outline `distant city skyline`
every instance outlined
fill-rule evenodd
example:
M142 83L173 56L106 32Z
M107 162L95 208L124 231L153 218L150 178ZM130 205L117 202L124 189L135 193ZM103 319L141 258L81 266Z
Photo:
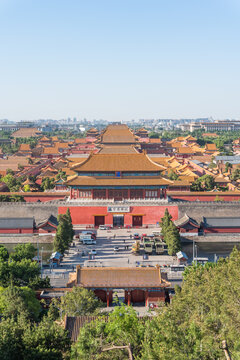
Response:
M240 13L240 2L236 0L203 0L198 2L190 0L125 0L114 2L110 0L73 1L56 0L39 2L12 0L0 0L0 119L8 118L10 121L71 118L102 119L109 121L127 121L142 119L171 119L209 117L216 119L240 119L240 110L238 94L240 79L240 49L239 45L240 29L239 17Z

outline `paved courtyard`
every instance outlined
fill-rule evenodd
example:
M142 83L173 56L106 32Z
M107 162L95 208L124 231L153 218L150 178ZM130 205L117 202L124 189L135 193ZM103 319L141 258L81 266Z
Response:
M67 286L68 276L70 272L74 271L77 265L86 266L106 266L123 267L127 266L132 267L139 263L142 265L151 266L158 264L162 266L177 263L176 258L165 255L150 255L147 260L143 260L143 255L135 255L131 253L132 245L135 241L132 236L136 233L140 234L150 234L155 230L159 230L159 228L143 229L123 229L101 230L97 231L97 245L82 245L78 240L74 242L67 253L66 253L60 266L51 270L47 269L44 270L44 276L48 275L50 277L52 286L57 287ZM92 249L96 250L97 253L94 260L89 260L87 253ZM114 253L114 247L119 246L119 251ZM85 252L86 256L82 256L83 252Z

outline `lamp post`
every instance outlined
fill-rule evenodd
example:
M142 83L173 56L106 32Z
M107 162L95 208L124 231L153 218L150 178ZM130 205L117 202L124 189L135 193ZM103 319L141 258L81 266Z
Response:
M193 239L193 262L191 263L194 263L195 251L195 242Z
M43 248L42 246L41 253L41 278L42 280L42 275L43 261Z

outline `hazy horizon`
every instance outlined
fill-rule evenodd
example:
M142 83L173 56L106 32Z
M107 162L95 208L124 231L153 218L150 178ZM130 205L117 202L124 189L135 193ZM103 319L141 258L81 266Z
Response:
M11 121L67 118L106 119L106 121L127 121L142 119L185 119L213 117L215 119L236 119L240 117L239 101L238 97L240 52L239 42L240 30L240 3L236 0L203 0L197 3L190 0L123 0L119 3L108 0L73 1L57 0L36 2L29 0L0 0L0 119L6 118Z

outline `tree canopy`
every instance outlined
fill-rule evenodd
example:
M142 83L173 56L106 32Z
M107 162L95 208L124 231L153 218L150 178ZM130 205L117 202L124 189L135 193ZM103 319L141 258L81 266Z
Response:
M69 247L69 246L73 239L74 233L73 227L72 225L72 221L69 209L68 208L66 214L60 214L58 217L58 225L56 233L54 240L54 250L60 252L62 255Z
M214 177L210 175L203 175L194 181L191 186L191 191L208 191L213 190L216 185L215 180L214 182Z

